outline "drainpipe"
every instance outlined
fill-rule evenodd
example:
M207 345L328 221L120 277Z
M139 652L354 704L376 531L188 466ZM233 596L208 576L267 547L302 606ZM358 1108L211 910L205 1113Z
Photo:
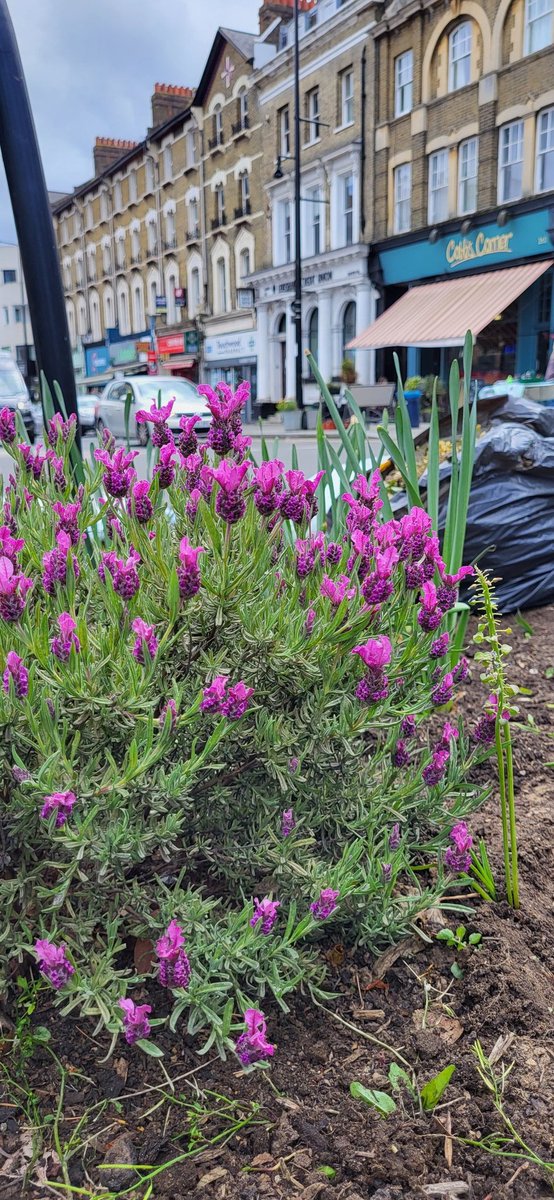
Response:
M365 45L361 57L361 157L360 168L361 172L360 187L360 228L361 238L363 241L366 223L365 204L365 179L366 157L366 60L367 51Z

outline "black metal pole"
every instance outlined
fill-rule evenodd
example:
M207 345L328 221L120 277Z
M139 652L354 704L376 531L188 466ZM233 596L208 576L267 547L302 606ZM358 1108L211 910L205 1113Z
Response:
M303 409L302 382L302 278L300 215L301 211L300 194L301 181L300 164L300 97L299 62L299 0L294 0L294 126L295 148L294 158L295 176L295 198L294 203L295 225L295 296L293 307L296 337L295 386L297 408Z
M59 384L68 414L78 415L72 356L55 236L42 164L18 47L6 0L0 0L0 144L12 205L26 287L39 372L43 372L52 393L54 404L58 408L53 386L55 380ZM80 446L79 422L75 441Z

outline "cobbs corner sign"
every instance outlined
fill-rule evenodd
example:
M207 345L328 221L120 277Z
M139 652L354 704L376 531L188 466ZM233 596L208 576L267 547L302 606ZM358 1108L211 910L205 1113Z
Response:
M447 264L452 267L465 265L476 259L498 255L512 254L512 240L514 236L513 232L500 233L488 236L481 230L468 237L452 238L447 242L445 252Z

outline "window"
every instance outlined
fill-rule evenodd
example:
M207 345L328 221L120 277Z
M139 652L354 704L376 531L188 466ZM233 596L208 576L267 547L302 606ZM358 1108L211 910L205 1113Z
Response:
M350 67L348 70L342 72L339 77L340 83L340 125L345 126L353 123L354 119L354 98L353 71Z
M153 192L155 188L155 172L153 159L148 156L145 160L145 192Z
M290 141L290 123L289 106L287 105L279 110L278 115L279 143L279 156L284 157L290 155L291 142Z
M304 29L306 33L313 28L315 28L317 23L317 6L310 10L306 11L304 15Z
M129 311L128 295L126 290L121 290L118 297L119 321L120 332L126 334L131 332L130 326Z
M473 212L477 209L477 180L478 158L478 139L475 137L460 143L458 161L458 211L461 215Z
M304 141L307 146L319 139L319 88L314 88L307 92L305 96L305 103L304 107L306 124L305 125L305 136Z
M246 248L241 251L239 261L239 275L241 281L250 274L251 267L250 262L250 250Z
M399 165L394 171L394 233L401 233L409 230L411 221L411 163Z
M342 232L341 245L352 245L354 241L354 223L353 219L354 215L353 211L354 197L354 178L351 173L342 177L341 183L342 201Z
M191 272L191 300L192 310L195 314L200 306L200 273L199 268L193 268Z
M111 270L111 250L110 245L105 243L102 248L102 257L104 274L109 274ZM123 251L123 257L124 255L124 242L117 242L118 254L118 265L122 265L119 261L119 252L120 246Z
M143 307L143 288L141 282L135 282L133 289L133 312L134 328L135 332L140 332L144 329L145 321Z
M308 339L309 351L317 363L318 358L318 335L319 331L318 310L316 307L310 315L308 331Z
M88 229L92 228L93 224L93 209L92 202L89 200L86 205L85 212L86 228Z
M356 335L356 301L349 301L344 309L342 325L342 358L352 358L355 352L347 349L349 342L353 340Z
M91 333L94 341L100 341L102 334L100 316L100 310L98 297L95 295L91 297L90 304L91 326Z
M449 40L449 91L455 91L469 83L471 74L471 23L466 21L456 27L451 34Z
M78 237L82 232L83 227L81 214L79 211L75 211L73 219L74 233L74 237Z
M140 260L140 235L138 229L135 228L131 230L131 260L134 264Z
M499 132L499 202L503 203L520 198L522 194L523 176L523 121L514 121L502 127Z
M3 313L3 324L5 325L9 325L10 321L9 316L9 308L4 306L2 311Z
M250 212L250 208L249 174L245 171L239 177L239 201L243 216L244 215Z
M113 303L112 294L108 292L104 292L104 313L105 329L112 329L114 325L113 310Z
M166 238L166 248L174 248L176 245L176 236L175 213L174 211L168 211L165 216Z
M188 231L191 236L196 237L199 235L199 203L197 199L194 199L189 202L189 216Z
M88 279L92 282L96 280L96 247L89 249L87 253L87 267Z
M188 129L186 137L186 162L187 168L192 168L196 162L196 129Z
M24 306L18 305L13 308L14 321L18 324L22 324L25 318L24 315Z
M100 194L100 213L102 221L107 221L109 216L108 199L107 190L102 190Z
M537 148L537 169L536 190L540 192L554 189L554 107L540 113L538 119Z
M221 256L217 261L216 265L219 306L219 312L227 312L227 277L225 259Z
M84 282L83 271L83 266L82 255L79 255L76 259L76 277L77 287L82 287Z
M120 181L116 181L114 185L113 191L114 203L114 211L118 212L121 211L123 206L122 201L122 189Z
M167 145L164 149L163 153L164 171L164 178L166 182L170 181L173 176L173 151L171 145Z
M412 110L413 102L413 51L409 50L395 58L395 118L408 113Z
M128 180L129 192L129 201L132 203L136 202L137 198L137 172L133 169L129 174Z
M316 186L307 190L307 205L308 241L307 250L308 256L320 255L322 249L321 224L321 195L320 188Z
M292 261L292 222L291 205L290 200L285 200L281 202L281 218L283 262L288 263Z
M448 216L448 157L449 153L446 148L430 155L429 161L428 221L431 225L446 220Z
M529 54L550 45L552 41L552 26L553 0L525 0L525 20L524 53Z
M126 263L125 246L125 242L123 237L116 242L116 252L117 264L118 268L125 268Z
M223 142L223 134L222 111L221 106L217 105L214 111L213 122L213 132L215 145L221 145Z
M239 118L241 129L245 129L248 128L249 122L248 99L248 94L245 87L240 93L239 98Z
M4 284L14 283L17 281L16 270L14 269L3 269L3 280Z
M72 281L71 266L69 262L65 261L63 265L63 274L64 286L66 290L71 289Z
M147 247L148 253L150 256L157 254L158 249L157 226L157 220L155 216L147 221Z
M215 189L216 212L216 216L215 218L217 227L225 223L225 212L224 189L223 184L219 183Z

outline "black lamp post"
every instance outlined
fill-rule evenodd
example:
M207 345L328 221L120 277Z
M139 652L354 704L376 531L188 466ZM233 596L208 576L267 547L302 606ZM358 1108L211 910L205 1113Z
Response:
M78 416L75 381L66 311L53 224L37 139L17 43L6 0L0 0L0 143L16 227L22 265L25 279L38 366L51 390L54 406L58 407L53 385L55 381L59 384L68 414ZM79 423L77 419L76 442L80 446Z
M295 325L296 340L295 382L296 404L299 409L303 410L302 377L302 281L301 277L302 265L301 255L300 200L301 175L300 168L300 95L299 66L299 0L294 0L294 131L295 143L294 164L295 186L294 208L295 230L295 295L292 307Z

